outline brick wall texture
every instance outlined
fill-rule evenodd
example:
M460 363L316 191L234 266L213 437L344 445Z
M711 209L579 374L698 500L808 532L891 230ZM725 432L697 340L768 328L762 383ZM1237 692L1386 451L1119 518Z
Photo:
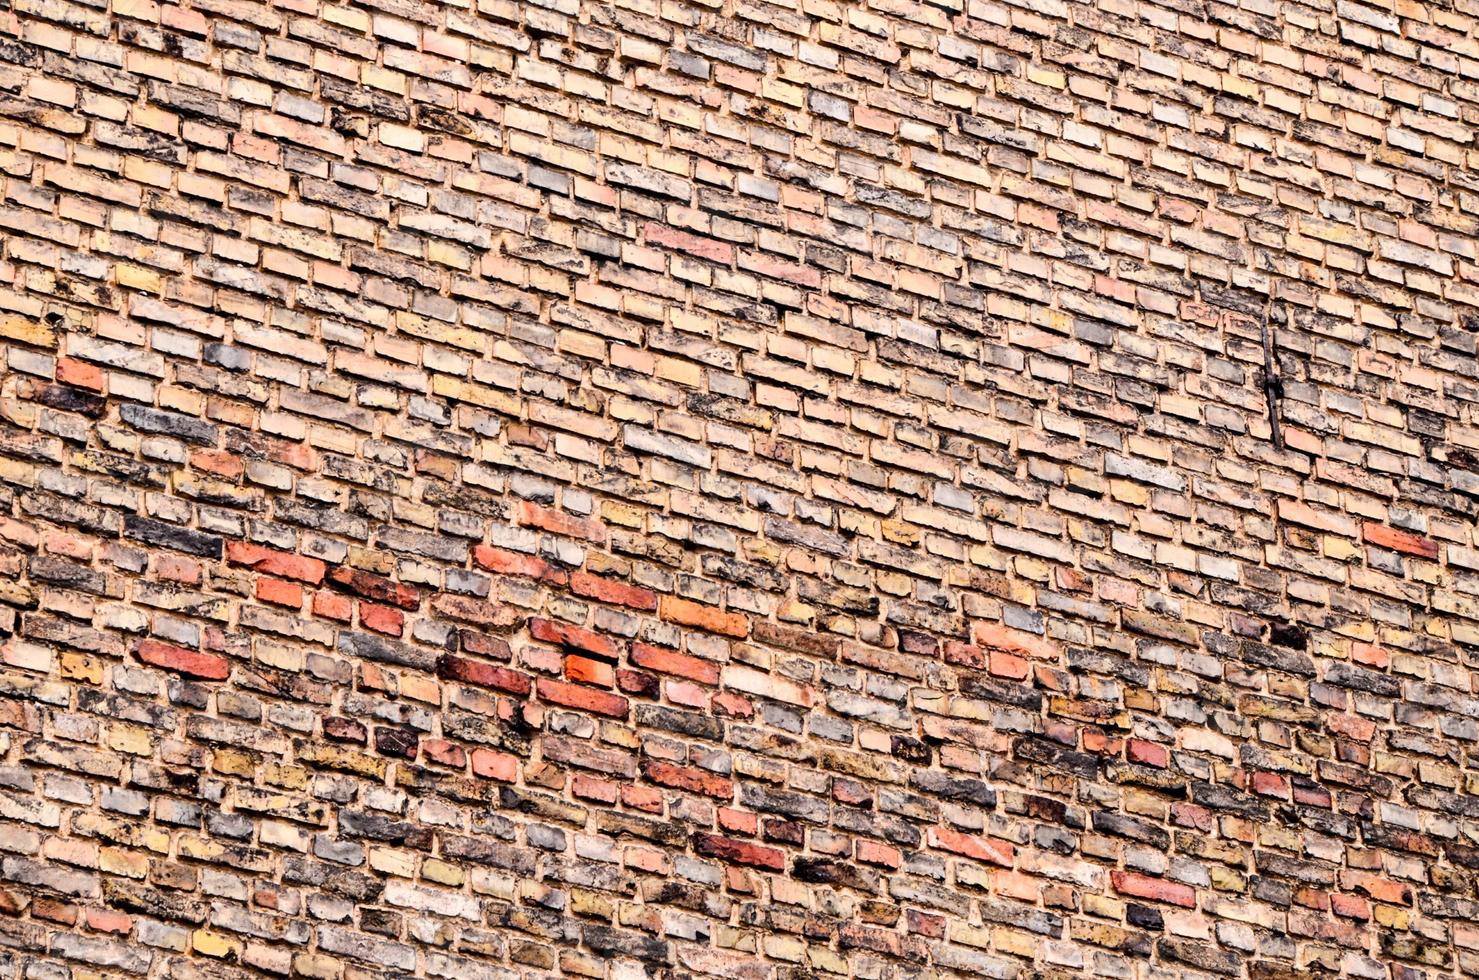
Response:
M1479 974L1479 368L1479 39L1474 2L1242 0L539 0L4 0L0 34L0 978L231 977L678 980L1185 978L1429 980Z

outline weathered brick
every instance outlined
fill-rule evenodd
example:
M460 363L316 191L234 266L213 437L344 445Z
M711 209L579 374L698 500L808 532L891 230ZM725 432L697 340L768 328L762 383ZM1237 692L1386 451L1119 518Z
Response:
M1114 889L1117 893L1190 908L1194 908L1197 904L1195 891L1188 885L1149 876L1135 872L1115 870L1111 875Z
M722 634L739 637L747 635L749 628L748 618L739 613L728 613L690 601L666 595L661 601L660 610L663 619L682 626L687 626Z
M1388 526L1367 522L1362 524L1362 539L1369 543L1384 548L1427 559L1436 559L1438 555L1438 546L1436 542L1418 535Z
M779 872L784 866L784 853L777 849L709 834L695 834L693 840L694 850L700 855L738 864Z
M324 581L325 563L318 559L281 552L240 541L228 541L225 547L226 558L232 564L245 566L265 574L294 579L315 585Z
M230 665L226 658L213 654L190 650L154 640L146 639L139 641L136 650L139 659L145 663L192 677L210 680L225 680L230 672Z
M580 571L576 571L570 577L571 589L578 595L642 610L653 610L657 608L657 595L650 590Z
M604 716L623 718L628 715L628 702L625 698L605 692L573 684L540 678L536 682L536 691L541 699L557 705L586 710Z

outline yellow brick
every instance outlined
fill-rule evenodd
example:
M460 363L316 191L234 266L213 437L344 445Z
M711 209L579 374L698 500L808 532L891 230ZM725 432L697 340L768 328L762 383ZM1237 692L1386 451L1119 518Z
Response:
M0 315L0 338L34 346L50 348L57 348L57 334L55 330L39 319L14 315Z

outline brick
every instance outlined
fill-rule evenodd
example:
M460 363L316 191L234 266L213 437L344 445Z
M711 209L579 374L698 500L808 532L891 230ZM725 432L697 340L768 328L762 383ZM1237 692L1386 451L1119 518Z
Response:
M256 585L256 595L259 600L273 604L296 608L302 606L303 594L302 586L296 583L277 579L263 577L258 579Z
M358 605L360 623L367 629L393 636L400 636L403 630L404 618L400 610L393 607L361 601Z
M647 669L682 677L702 684L711 685L718 683L720 673L719 665L674 651L638 642L632 645L632 662Z
M579 595L605 602L626 606L641 610L655 610L657 606L657 595L650 590L594 575L581 571L576 571L570 575L570 583L572 591Z
M325 565L321 560L277 551L240 541L227 541L225 548L226 559L232 564L248 567L263 574L292 579L314 585L320 584L324 579Z
M616 644L609 638L580 627L536 617L530 620L529 627L530 634L534 639L572 649L585 651L602 657L613 658L618 654Z
M555 704L604 716L623 718L628 715L628 702L626 698L590 688L543 678L538 678L535 685L536 692L542 700Z
M1127 744L1126 756L1129 761L1161 768L1165 768L1169 763L1169 752L1164 746L1138 739L1131 739Z
M749 842L740 841L709 834L700 833L693 836L694 851L702 856L719 859L726 862L759 868L772 871L780 871L785 867L783 851Z
M616 673L610 664L584 657L568 656L565 660L565 677L569 680L601 687L611 687L616 681Z
M928 839L931 846L980 861L1007 867L1013 867L1013 849L1010 843L993 838L972 836L944 827L929 828Z
M316 616L320 616L342 622L348 622L352 619L354 611L354 601L350 598L325 591L319 591L314 593L312 604L312 613Z
M421 596L420 591L409 585L392 581L382 576L352 568L340 566L330 571L327 577L330 584L351 593L379 603L393 605L406 610L415 610L420 606Z
M720 800L730 800L733 795L733 783L729 778L690 767L677 766L657 760L645 760L642 766L642 773L648 779L660 785L707 796Z
M447 654L439 657L437 671L439 677L491 688L521 696L527 695L531 689L530 677L510 669Z
M473 558L476 564L482 568L502 574L544 579L549 578L557 582L563 580L563 575L538 556L520 554L484 545L478 545L473 550Z
M749 631L749 620L740 613L728 613L690 601L665 595L660 602L660 613L663 619L672 623L736 637L746 636Z
M85 388L97 392L103 392L106 385L105 375L97 366L72 358L65 357L57 359L55 379L60 383Z
M1362 539L1375 546L1430 560L1436 560L1438 553L1438 544L1427 538L1394 528L1365 521L1362 525Z
M225 680L230 673L230 665L226 658L217 655L190 650L154 640L140 640L136 648L137 655L142 662L190 677L208 680Z
M734 261L734 248L728 244L688 233L678 229L649 222L642 227L644 235L648 243L670 248L711 261L727 265Z
M475 749L471 754L472 771L475 775L503 782L517 782L519 768L519 759L512 754L484 749Z
M599 520L591 519L583 519L527 501L520 501L517 510L519 525L538 528L557 535L579 538L599 543L605 541L605 529Z
M1187 885L1149 876L1136 872L1116 870L1110 873L1114 890L1120 894L1188 908L1195 908L1197 903L1195 891Z
M1055 645L1043 638L1027 632L998 624L982 622L975 624L972 634L975 644L995 654L1004 654L1018 658L1056 660L1059 655Z

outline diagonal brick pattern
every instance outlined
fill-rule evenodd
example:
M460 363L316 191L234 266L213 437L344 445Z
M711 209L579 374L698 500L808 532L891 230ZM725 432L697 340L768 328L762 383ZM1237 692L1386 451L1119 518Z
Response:
M1063 977L1426 980L1479 973L1479 539L1479 253L1479 35L1471 4L1001 0L364 0L11 0L0 22L0 978L862 979Z

